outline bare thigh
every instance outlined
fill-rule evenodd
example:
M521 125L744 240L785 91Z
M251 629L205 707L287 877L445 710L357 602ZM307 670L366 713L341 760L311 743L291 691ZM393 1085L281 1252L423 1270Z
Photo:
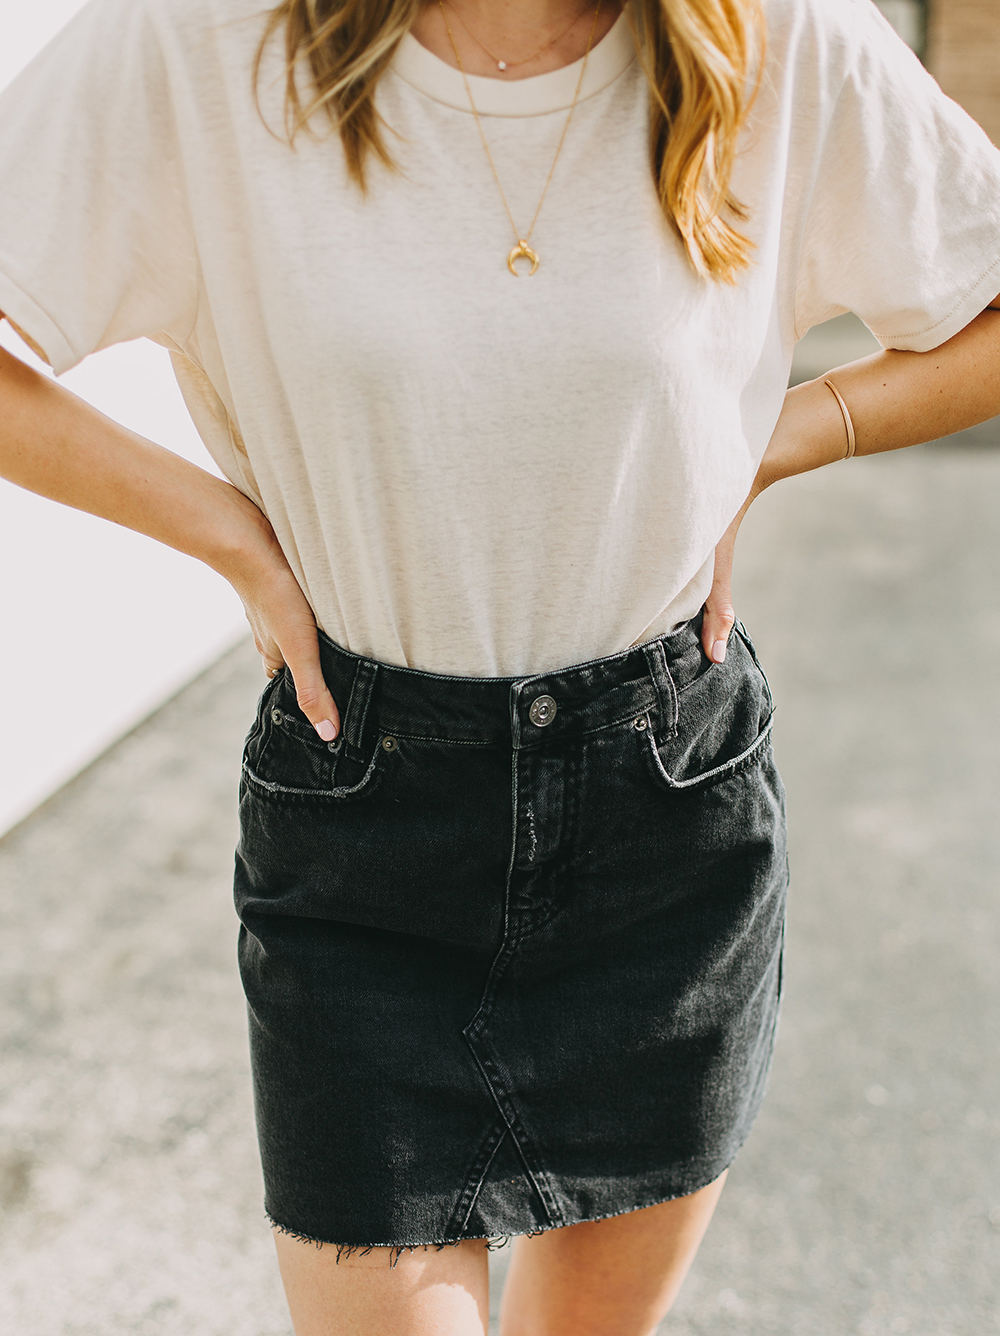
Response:
M395 1266L390 1266L391 1250L379 1247L364 1255L342 1256L338 1264L336 1247L305 1244L276 1231L275 1238L280 1268L296 1336L485 1336L488 1325L488 1252L483 1240L471 1240L441 1249L428 1248L402 1254Z
M724 1185L725 1173L711 1185L689 1196L606 1220L579 1224L515 1242L501 1309L501 1336L651 1336L673 1303L707 1228Z

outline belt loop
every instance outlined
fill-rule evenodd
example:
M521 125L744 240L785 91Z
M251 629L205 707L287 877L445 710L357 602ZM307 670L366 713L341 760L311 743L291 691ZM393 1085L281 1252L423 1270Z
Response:
M520 710L521 692L525 684L522 679L511 684L509 698L510 704L512 748L516 751L521 747L521 733Z
M661 737L665 739L676 735L678 722L678 700L676 688L668 666L665 649L662 639L656 639L641 646L647 661L651 678L657 695Z
M343 732L346 754L353 760L359 762L363 761L362 744L363 733L369 706L378 670L378 665L370 661L362 659L358 663L347 707L343 717Z

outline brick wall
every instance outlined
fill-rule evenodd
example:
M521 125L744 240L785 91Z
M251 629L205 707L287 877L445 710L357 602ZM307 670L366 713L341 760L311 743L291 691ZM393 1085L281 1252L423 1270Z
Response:
M968 110L983 126L995 141L1000 144L1000 0L930 0L926 62L946 92Z

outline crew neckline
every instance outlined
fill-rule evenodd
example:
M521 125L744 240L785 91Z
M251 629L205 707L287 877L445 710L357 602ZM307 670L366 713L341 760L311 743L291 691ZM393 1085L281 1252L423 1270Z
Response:
M572 104L583 63L582 59L557 70L519 80L508 81L474 75L467 76L477 111L482 115L514 117L541 115L568 109ZM408 31L398 46L390 67L404 82L434 100L451 108L471 114L468 92L461 73L421 44ZM628 19L623 11L611 29L591 50L578 100L582 101L595 95L615 81L637 56Z

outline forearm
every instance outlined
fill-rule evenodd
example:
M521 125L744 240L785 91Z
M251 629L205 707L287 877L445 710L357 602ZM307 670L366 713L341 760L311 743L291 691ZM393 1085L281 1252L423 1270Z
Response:
M265 559L276 546L273 533L258 508L231 485L110 420L87 403L0 349L0 476L31 491L143 533L203 561L228 578L255 558Z
M225 577L241 596L257 647L271 676L287 665L293 676L299 705L324 742L331 743L339 730L339 712L322 676L315 616L266 519L256 506L231 485L115 423L77 397L0 349L0 477L47 497L143 533L205 562Z
M856 435L856 455L889 451L945 436L1000 414L1000 311L995 303L952 339L931 353L885 351L827 373L848 405ZM701 638L707 655L719 663L725 656L727 639L735 618L730 592L735 540L743 518L754 499L771 483L844 459L848 438L839 403L822 378L790 389L750 493L716 549L713 586L706 604Z
M827 373L847 402L855 428L858 455L885 452L945 436L1000 414L1000 311L988 309L944 345L928 353L885 351ZM843 458L846 447L846 430L838 403L822 378L790 389L755 485L755 494L775 481Z

